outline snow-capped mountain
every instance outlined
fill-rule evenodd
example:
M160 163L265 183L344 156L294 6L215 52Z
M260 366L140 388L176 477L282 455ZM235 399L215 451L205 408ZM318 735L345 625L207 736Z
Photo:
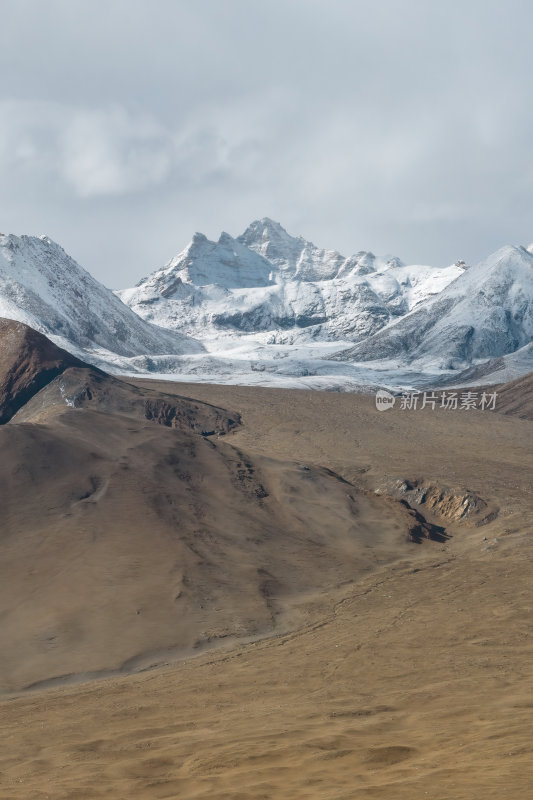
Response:
M208 284L215 284L224 288L257 287L265 286L273 282L271 276L272 266L266 259L251 252L228 234L223 232L217 243L211 242L202 233L196 233L189 245L162 270L157 271L149 280L154 289L165 297L172 296L176 279L187 284L202 286Z
M505 356L527 346L533 339L533 255L528 248L506 246L471 268L437 295L399 321L334 357L357 362L396 360L403 364L436 365L443 370L463 368L480 361Z
M397 257L387 256L380 258L369 252L361 251L348 258L333 250L323 250L300 237L292 237L278 223L267 218L254 222L237 239L224 232L216 243L196 233L190 244L166 265L139 283L136 287L118 293L124 302L145 319L158 325L205 339L212 339L221 335L236 337L249 334L268 334L265 341L270 344L341 340L356 342L366 338L410 311L419 303L441 290L463 272L463 268L455 265L442 269L424 266L406 266Z
M290 235L279 224L266 218L252 223L237 239L224 232L216 242L198 233L181 253L134 287L114 294L96 281L48 237L0 236L0 315L23 322L42 332L71 353L118 373L148 372L168 375L176 379L344 390L380 386L397 387L487 383L518 377L533 369L533 247L505 247L480 264L467 268L462 262L443 268L403 264L398 258L361 251L349 257Z
M337 251L320 249L300 236L296 237L292 236L278 223L268 218L252 222L241 236L236 240L266 258L278 271L284 280L313 281L321 281L346 276L351 273L365 274L375 272L393 266L401 266L402 262L394 256L386 256L379 260L372 252L360 251L347 259Z
M280 224L268 218L252 222L238 240L243 245L267 259L282 279L288 280L313 281L335 278L346 260L341 254L333 250L328 251L320 249L300 236L294 237L287 233Z
M0 235L0 316L22 322L45 334L66 349L77 354L92 354L92 363L124 363L121 359L143 355L194 352L202 351L201 345L175 332L158 328L144 321L117 298L112 291L103 286L81 267L57 244L47 237Z
M278 224L267 218L254 222L236 239L225 233L215 242L198 233L181 253L134 288L118 293L127 304L148 322L200 338L208 351L201 359L190 359L178 369L188 369L188 378L329 388L352 388L363 385L418 386L481 378L487 383L498 379L499 372L514 377L533 367L532 280L533 247L506 247L480 264L467 268L463 261L444 268L404 264L398 258L361 251L347 258L335 250L322 250L301 237L293 237ZM174 373L171 360L158 367Z

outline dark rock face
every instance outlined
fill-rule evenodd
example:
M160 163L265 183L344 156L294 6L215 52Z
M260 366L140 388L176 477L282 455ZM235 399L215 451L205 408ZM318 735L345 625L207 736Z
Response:
M230 418L224 410L206 404L196 403L192 400L180 399L176 400L160 398L145 399L144 411L146 419L168 427L177 428L184 431L188 430L206 436L217 434L222 435L230 431L239 424L239 420Z
M4 424L39 391L70 367L87 367L83 362L55 345L42 334L23 324L12 320L0 319L0 424Z

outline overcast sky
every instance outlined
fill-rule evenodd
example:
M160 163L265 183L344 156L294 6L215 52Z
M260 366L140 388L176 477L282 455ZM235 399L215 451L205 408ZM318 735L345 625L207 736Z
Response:
M473 263L505 243L527 244L533 240L533 139L532 56L533 4L526 0L138 0L0 0L0 231L50 235L101 281L114 288L129 286L179 252L198 229L213 239L223 230L238 236L252 219L270 215L293 233L348 254L361 249L394 254L411 263L447 264L460 258Z

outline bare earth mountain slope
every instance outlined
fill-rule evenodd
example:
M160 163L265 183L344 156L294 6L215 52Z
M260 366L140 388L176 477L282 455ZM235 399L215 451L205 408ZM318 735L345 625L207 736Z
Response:
M531 421L511 415L436 409L378 412L370 396L241 387L119 381L83 368L71 368L52 381L0 429L3 524L1 537L2 687L10 693L0 704L0 787L4 800L169 798L346 800L358 797L385 800L516 800L527 796L532 779L531 700L533 689L531 631ZM99 680L68 686L68 674L97 673ZM136 671L159 664L146 672L102 678L110 670Z
M0 318L0 424L7 422L19 408L26 404L33 396L57 376L70 367L86 367L81 361L52 343L46 337L29 327L17 322Z
M232 443L232 433L239 428L239 414L208 403L126 383L83 364L67 367L31 398L0 431L0 478L2 489L2 534L0 542L0 652L0 690L11 691L73 677L135 669L219 644L293 629L307 616L307 602L320 607L322 594L373 570L377 562L394 561L423 540L429 548L444 539L439 527L417 517L401 504L379 497L336 475L327 465L310 465L265 454L252 456Z
M533 420L533 372L521 378L511 381L498 387L498 406L497 410L504 414L515 415L521 418L526 419Z

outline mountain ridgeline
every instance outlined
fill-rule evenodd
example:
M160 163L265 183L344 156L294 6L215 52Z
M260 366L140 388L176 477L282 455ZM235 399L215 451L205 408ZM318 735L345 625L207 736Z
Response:
M197 232L185 249L134 287L113 293L95 280L48 237L0 236L0 315L26 323L78 357L115 372L170 374L220 382L260 383L311 388L349 389L370 384L397 386L483 381L487 383L516 378L533 370L533 248L507 246L468 269L462 261L446 267L407 265L393 255L378 256L363 250L347 257L335 250L323 250L303 238L290 235L279 223L266 218L254 222L237 238L223 232L216 242Z
M377 257L371 252L361 251L347 258L334 250L322 250L300 237L290 236L278 223L266 219L252 223L236 240L224 232L215 243L196 233L188 246L165 266L140 282L135 288L119 292L119 297L145 319L161 326L209 338L218 330L233 334L269 333L269 344L281 344L309 341L360 340L373 334L411 311L416 304L439 291L464 272L457 264L445 269L418 266L407 266L394 256Z

